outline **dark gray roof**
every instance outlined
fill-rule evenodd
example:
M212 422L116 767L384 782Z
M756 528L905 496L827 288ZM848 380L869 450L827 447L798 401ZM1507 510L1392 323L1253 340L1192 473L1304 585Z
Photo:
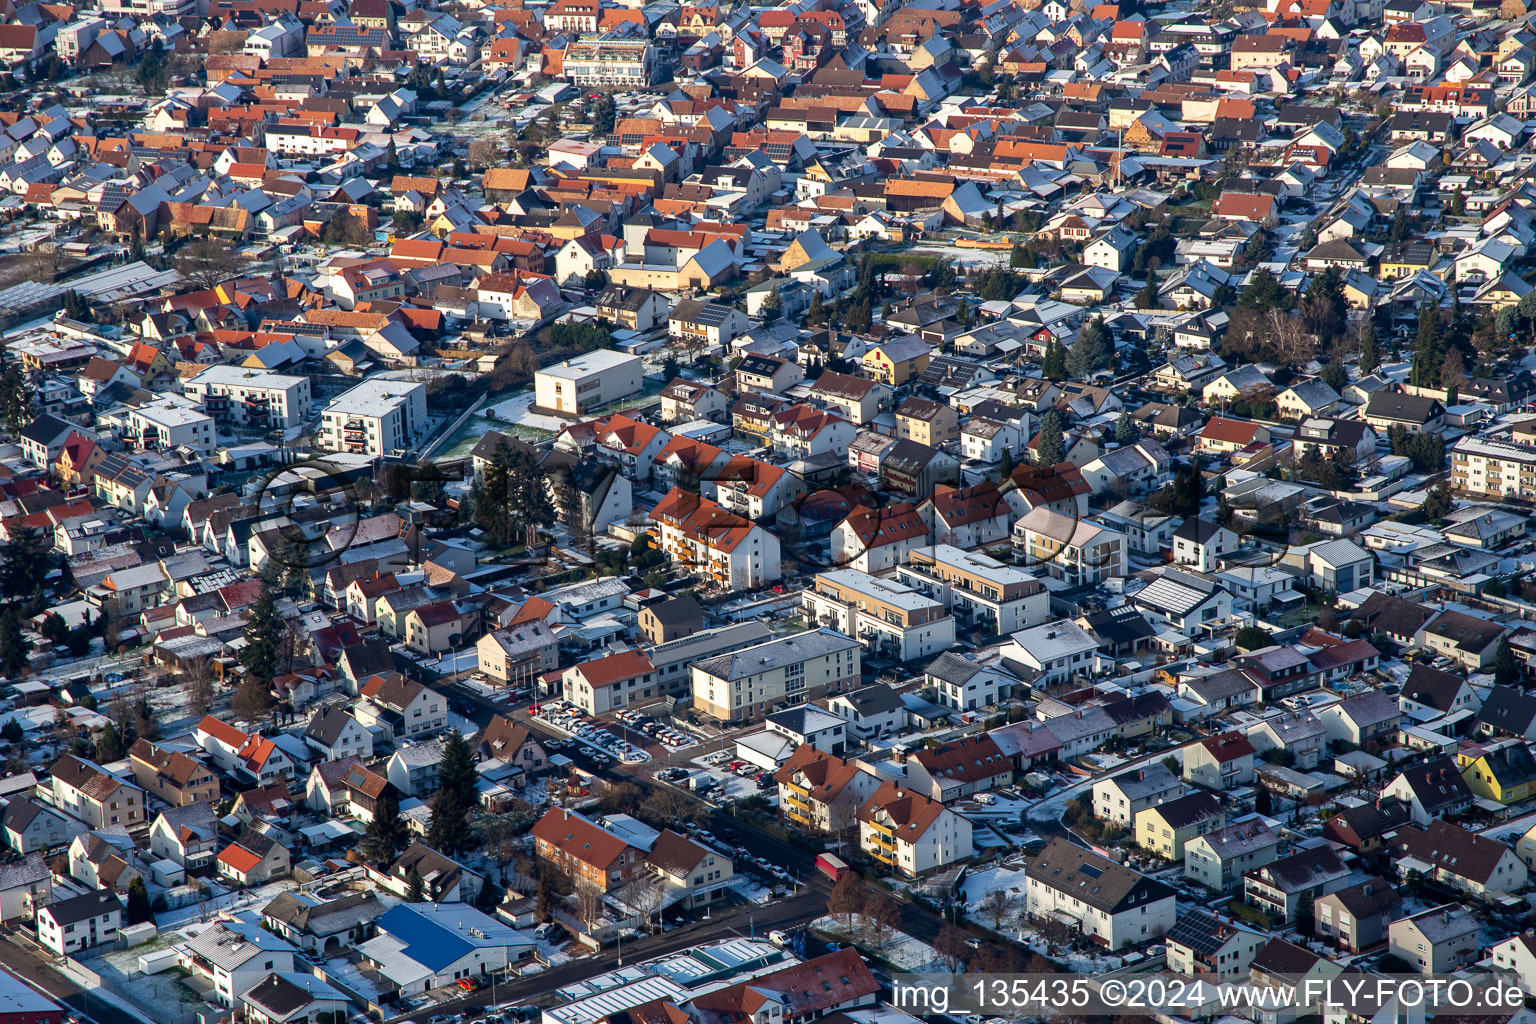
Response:
M1211 793L1198 791L1165 802L1154 808L1171 828L1180 828L1213 818L1222 814L1222 805Z
M41 445L48 445L75 427L71 423L50 414L42 414L21 430L21 437Z
M945 652L936 657L925 669L926 674L937 678L945 682L960 684L972 678L982 668L979 664L953 652Z
M848 693L843 697L862 715L874 715L900 710L905 706L900 697L890 686L882 683L876 683Z
M1114 913L1174 896L1174 890L1162 883L1058 837L1052 840L1028 868L1029 877L1100 911Z
M305 736L324 746L330 746L338 740L346 726L353 719L346 711L338 707L332 707L326 709L311 719L305 731Z
M1422 425L1435 417L1444 413L1444 408L1439 401L1433 398L1386 391L1377 391L1372 394L1368 400L1365 412L1366 417L1376 417L1406 424Z
M243 999L248 1000L276 1019L281 1019L307 1005L313 998L309 992L274 972L240 995Z
M1404 771L1401 776L1427 813L1435 814L1467 804L1472 800L1471 790L1453 760L1446 755Z
M45 909L61 927L98 917L113 910L122 911L123 905L115 893L109 890L98 890L52 903Z

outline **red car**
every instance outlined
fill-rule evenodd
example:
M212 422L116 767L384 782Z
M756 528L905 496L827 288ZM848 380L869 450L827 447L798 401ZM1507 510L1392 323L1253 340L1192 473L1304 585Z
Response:
M458 987L467 992L472 992L477 990L482 985L476 978L462 978L457 983Z

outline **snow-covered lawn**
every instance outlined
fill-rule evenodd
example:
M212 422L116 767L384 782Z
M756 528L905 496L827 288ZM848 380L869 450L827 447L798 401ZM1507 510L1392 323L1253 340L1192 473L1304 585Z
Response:
M940 958L936 950L930 945L899 931L893 931L888 942L879 946L871 936L871 930L862 915L853 914L851 931L840 916L824 916L812 922L811 929L839 941L856 943L895 966L906 971L941 970Z
M1025 870L1021 867L1012 867L1005 865L996 865L968 873L962 885L962 889L968 909L974 911L989 892L1002 889L1022 902L1025 892Z
M531 391L513 397L481 410L480 414L488 419L496 420L558 434L569 422L558 417L533 412L531 408L536 397Z

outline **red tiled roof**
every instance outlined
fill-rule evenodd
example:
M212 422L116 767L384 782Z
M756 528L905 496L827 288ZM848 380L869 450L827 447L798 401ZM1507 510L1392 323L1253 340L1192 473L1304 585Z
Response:
M238 750L244 746L249 738L246 734L237 728L210 715L206 715L198 725L197 730L202 732L225 744Z
M262 858L241 846L233 844L224 849L219 855L219 861L240 874L247 874L261 864Z
M599 869L605 870L623 855L629 845L623 840L566 808L551 808L529 831L533 836L567 855Z

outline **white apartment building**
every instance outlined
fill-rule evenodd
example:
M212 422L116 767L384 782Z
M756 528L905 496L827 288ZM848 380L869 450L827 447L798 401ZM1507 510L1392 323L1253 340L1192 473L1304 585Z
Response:
M538 406L572 415L577 415L640 392L643 387L643 368L641 358L609 350L598 350L540 370L535 375L535 401Z
M1040 580L1017 568L976 552L966 551L951 545L939 544L926 548L914 548L909 552L908 563L896 567L896 578L902 583L939 601L954 615L959 628L984 627L998 634L1009 633L1047 621L1050 615L1050 597Z
M311 410L311 383L308 377L279 374L261 369L221 364L211 366L184 383L185 395L199 404L217 422L226 422L253 428L287 428L299 425Z
M195 977L206 979L216 1000L224 1006L238 1006L238 996L271 972L293 971L295 948L283 939L254 925L232 922L217 922L198 933L187 941L174 947L178 965Z
M1042 567L1048 574L1073 586L1094 585L1108 579L1127 575L1127 540L1125 535L1097 524L1041 506L1030 511L1015 523L1012 531L1015 558L1028 568Z
M759 717L780 703L801 703L856 687L860 681L862 644L829 629L813 629L696 662L691 671L694 708L720 721L736 721Z
M214 421L198 407L181 396L165 395L126 412L125 434L145 449L184 446L209 455L216 450L217 440Z
M955 640L954 619L941 603L900 582L872 576L854 569L841 569L818 574L812 587L803 592L802 602L811 620L864 641L872 653L902 661L931 657L948 648Z
M658 56L657 48L644 39L608 35L597 39L572 43L568 48L563 63L564 76L581 87L611 85L644 87L650 84L655 72Z
M876 859L910 877L916 877L973 857L974 849L971 821L934 800L892 782L884 782L858 811L860 847Z
M661 550L675 563L707 577L712 585L723 590L741 590L762 587L782 577L781 545L776 534L725 509L715 502L676 487L652 511L651 518L658 525Z
M1027 874L1026 911L1033 920L1071 920L1084 936L1095 940L1111 950L1151 941L1172 929L1176 918L1176 901L1174 889L1115 862L1057 837L1038 856Z
M1468 436L1459 439L1449 451L1452 473L1451 482L1454 489L1463 492L1514 497L1531 501L1536 495L1536 445Z
M410 448L425 435L428 424L425 384L389 379L366 380L334 399L323 412L318 446L326 450L362 455L384 455Z

